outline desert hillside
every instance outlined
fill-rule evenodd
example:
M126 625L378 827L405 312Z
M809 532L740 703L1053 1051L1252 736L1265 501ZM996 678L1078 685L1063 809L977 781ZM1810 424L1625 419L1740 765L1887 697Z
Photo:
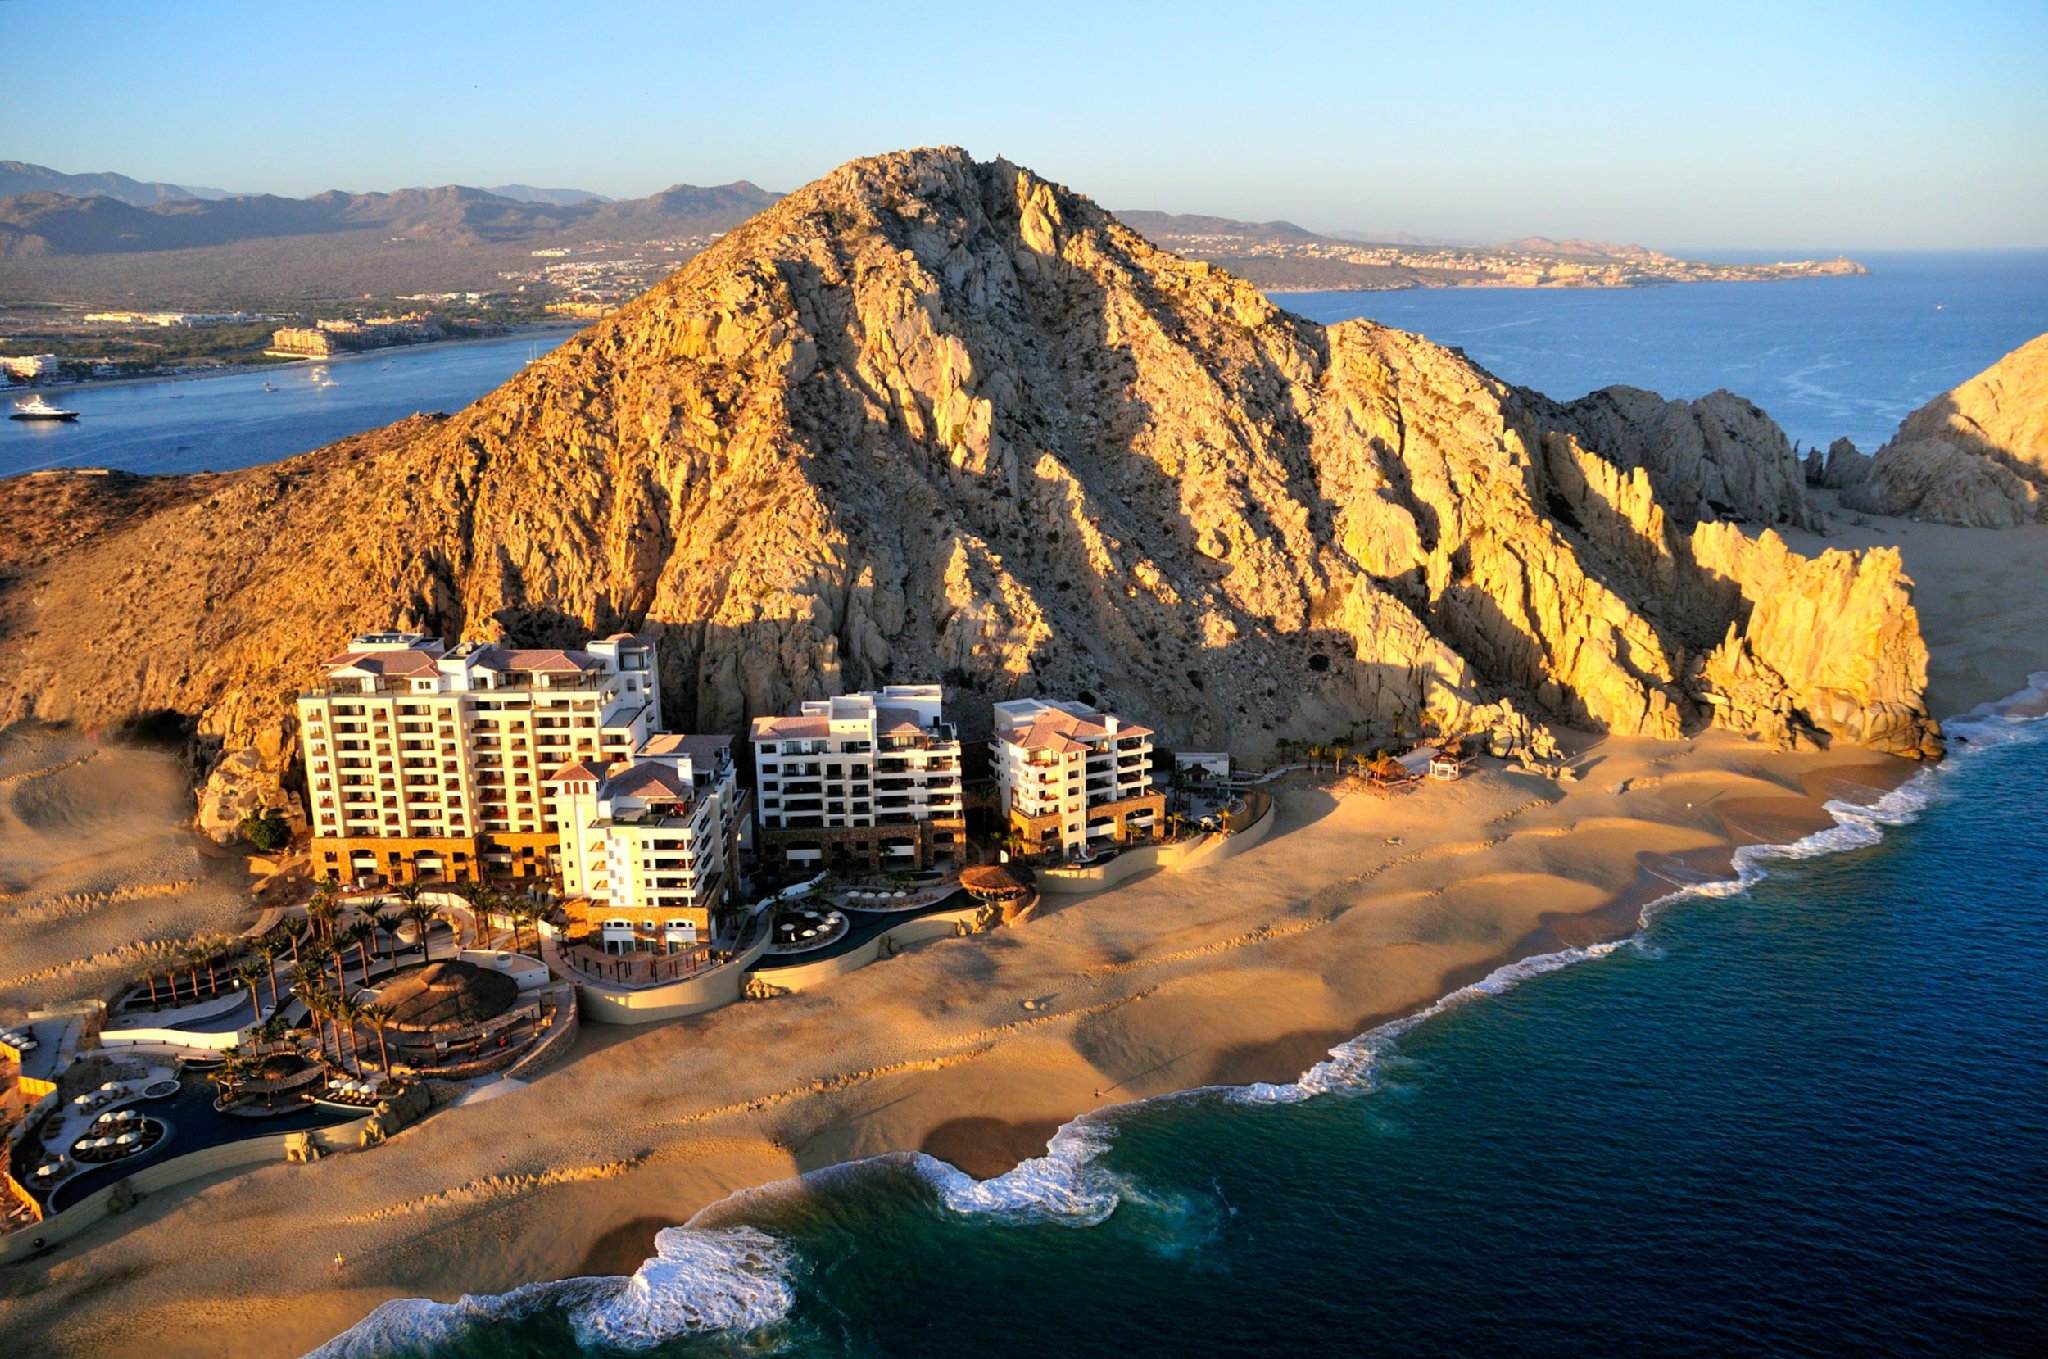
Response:
M188 716L207 737L285 757L291 696L351 632L397 622L446 633L560 644L624 626L659 638L671 723L721 731L819 692L938 675L973 721L990 701L1035 690L1077 695L1142 716L1174 742L1264 752L1278 737L1392 734L1427 718L1540 751L1543 721L1666 737L1714 723L1790 745L1834 736L1905 754L1933 754L1940 740L1922 702L1927 657L1897 554L1883 549L1805 558L1730 521L1810 524L1802 482L1775 425L1733 399L1669 405L1639 392L1564 408L1506 386L1453 352L1366 322L1324 328L1281 310L1239 278L1158 250L1088 200L1016 166L947 148L852 162L754 217L646 295L461 413L406 422L299 457L226 475L148 479L61 472L0 482L0 510L28 531L0 545L0 723L31 716L107 725L159 710Z

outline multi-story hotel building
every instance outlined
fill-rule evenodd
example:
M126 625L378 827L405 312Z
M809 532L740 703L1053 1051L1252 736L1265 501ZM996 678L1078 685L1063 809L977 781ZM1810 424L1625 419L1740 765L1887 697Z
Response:
M647 949L669 953L711 942L712 915L733 887L743 810L729 736L654 735L631 758L614 762L582 758L550 774L546 781L549 810L560 828L559 866L566 896L581 900L592 934L608 952Z
M361 636L329 664L327 683L297 699L312 832L312 870L349 880L371 873L399 882L423 877L472 882L489 873L534 876L550 872L560 830L541 785L545 775L579 759L616 761L639 749L662 722L654 648L628 633L592 641L582 650L529 650L466 640L450 650L438 638L386 631Z
M902 685L803 703L797 716L755 718L750 735L755 764L757 852L765 860L801 867L851 859L875 869L928 866L936 859L958 859L964 843L965 827L960 748L953 726L943 720L940 685Z
M1162 830L1166 799L1150 785L1151 731L1079 703L1028 698L995 703L996 734L990 744L1006 828L1020 839L1024 852L1073 854L1090 845L1153 838Z

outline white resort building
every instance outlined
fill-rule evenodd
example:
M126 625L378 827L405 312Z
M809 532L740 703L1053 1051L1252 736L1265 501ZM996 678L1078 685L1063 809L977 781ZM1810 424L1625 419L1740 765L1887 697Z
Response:
M1074 855L1093 845L1153 838L1163 830L1165 799L1150 783L1151 731L1077 702L1028 698L995 703L996 733L990 745L1005 826L1018 840L1024 853Z
M609 953L643 949L673 953L710 942L712 917L734 885L744 809L728 736L663 735L652 736L631 758L613 762L584 759L566 765L547 777L547 803L561 830L559 864L566 896L581 900L590 935Z
M581 650L515 649L488 642L463 642L452 649L430 636L392 631L359 636L329 664L326 684L297 699L312 834L313 873L350 880L373 873L399 882L423 877L475 882L488 873L535 877L549 872L561 829L544 796L543 776L577 760L614 762L633 754L662 724L653 644L624 633L590 642Z
M755 718L750 735L755 765L757 849L764 861L801 867L854 859L873 869L924 867L961 856L965 832L960 746L953 727L943 719L941 685L892 685L879 690L805 702L796 716Z

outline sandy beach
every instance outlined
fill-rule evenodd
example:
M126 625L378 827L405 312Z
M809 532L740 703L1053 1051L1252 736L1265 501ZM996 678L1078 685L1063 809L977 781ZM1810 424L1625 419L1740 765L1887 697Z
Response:
M649 1253L653 1234L733 1192L877 1152L925 1150L986 1179L1039 1152L1058 1125L1089 1109L1206 1084L1293 1080L1338 1044L1516 959L1629 935L1644 903L1727 871L1738 846L1784 843L1833 824L1825 800L1873 801L1916 767L1853 749L1791 755L1719 733L1679 742L1569 737L1576 780L1562 783L1488 764L1475 777L1390 798L1300 775L1280 788L1275 833L1244 854L1187 876L1154 875L1093 898L1050 899L1046 914L1021 928L929 944L820 988L645 1029L586 1028L571 1061L487 1103L445 1110L376 1152L270 1167L154 1197L36 1260L0 1272L0 1328L21 1354L288 1356L316 1347L389 1298L499 1292L536 1279L629 1271ZM1934 657L1932 707L1951 713L2012 692L2048 663L2048 602L2037 587L2048 558L2048 528L1988 532L1879 521L1853 528L1844 515L1833 537L1794 541L1803 550L1896 541L1905 553ZM10 1010L34 992L71 940L55 935L1 953ZM130 827L126 817L67 821L80 848ZM89 915L110 932L132 907L113 899Z

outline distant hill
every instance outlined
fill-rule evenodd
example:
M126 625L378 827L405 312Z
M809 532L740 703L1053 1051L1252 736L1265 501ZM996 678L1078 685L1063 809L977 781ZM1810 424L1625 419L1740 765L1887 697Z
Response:
M1500 244L1497 249L1547 256L1569 258L1645 260L1663 258L1659 253L1641 245L1601 241L1592 241L1579 238L1557 239L1538 236L1530 236Z
M567 204L516 199L486 190L455 185L360 194L332 191L303 199L254 194L209 201L191 198L138 207L111 197L36 191L0 199L0 256L92 255L183 250L258 240L375 231L386 237L469 245L545 241L561 243L611 236L692 235L731 228L781 197L745 181L719 186L676 185L646 198L613 202L594 198Z
M51 192L76 197L108 197L137 207L194 199L209 200L230 197L227 191L204 187L140 181L118 173L67 174L42 165L12 160L0 161L0 198L35 192Z
M579 189L542 188L521 184L508 184L492 187L486 191L497 196L523 202L546 203L562 206L570 206L580 203L593 201L602 203L614 201L607 196Z
M1234 237L1252 240L1313 240L1319 238L1316 233L1288 221L1275 221L1258 223L1198 214L1175 214L1146 210L1121 210L1115 215L1133 229L1155 240L1179 237Z

